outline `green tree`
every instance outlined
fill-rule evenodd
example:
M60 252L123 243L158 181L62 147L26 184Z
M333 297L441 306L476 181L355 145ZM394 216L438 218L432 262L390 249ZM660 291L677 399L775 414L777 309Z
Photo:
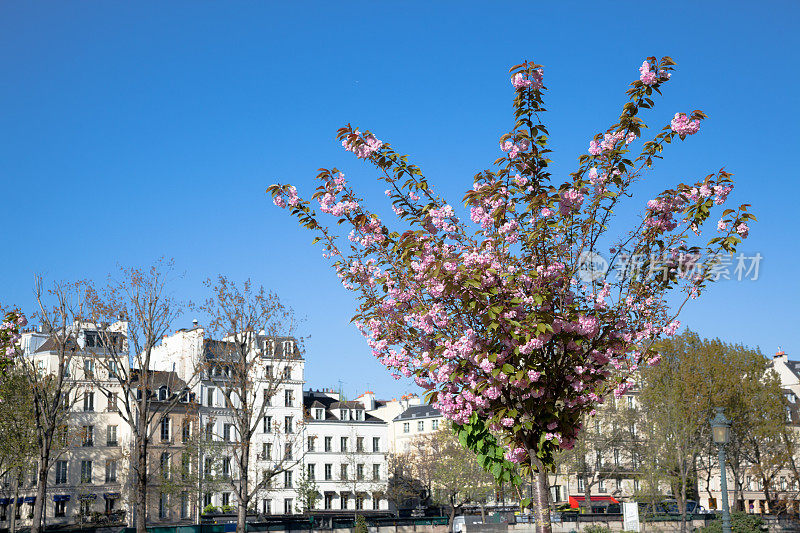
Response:
M33 402L33 390L26 374L10 365L0 381L0 472L12 477L13 497L9 528L12 533L16 530L16 508L21 481L27 478L29 474L36 475L36 471L31 472L31 465L36 463L38 456L37 435Z
M728 468L733 474L735 501L739 501L745 474L755 469L766 479L772 480L777 471L787 465L786 444L783 434L785 426L784 401L777 376L769 370L769 362L759 351L718 340L701 339L695 332L686 331L680 335L660 343L661 363L642 372L644 387L639 397L650 428L649 462L671 488L682 511L682 531L685 530L685 501L696 489L695 475L710 477L718 467L715 460L716 451L710 437L710 420L714 407L723 407L731 422L731 443L727 446Z
M321 496L319 488L314 479L309 476L304 468L298 479L296 489L298 496L297 512L302 513L306 513L315 508Z

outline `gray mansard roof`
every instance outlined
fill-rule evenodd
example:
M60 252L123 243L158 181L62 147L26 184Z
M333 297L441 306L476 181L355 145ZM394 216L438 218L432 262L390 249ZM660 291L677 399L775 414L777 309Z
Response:
M394 421L399 421L416 419L427 418L433 418L442 416L438 410L430 405L419 405L410 407L394 419Z

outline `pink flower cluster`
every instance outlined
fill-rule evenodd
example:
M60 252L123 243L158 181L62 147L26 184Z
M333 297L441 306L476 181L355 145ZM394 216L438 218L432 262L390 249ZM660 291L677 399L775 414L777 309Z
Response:
M560 194L559 211L563 217L571 213L579 211L584 200L584 194L580 191L576 189L568 189Z
M364 159L368 157L373 153L380 149L383 143L371 134L361 135L357 129L354 133L358 138L359 142L347 139L342 140L342 146L347 150L354 153L359 158Z
M639 69L640 75L640 80L646 85L654 85L658 79L655 72L652 71L650 63L648 61L644 61Z
M671 121L671 130L676 133L683 136L697 133L700 125L699 120L691 120L685 113L676 113Z
M517 89L529 87L535 90L541 89L543 86L543 73L542 69L535 69L527 78L520 73L515 74L512 78L512 85Z
M502 143L501 148L504 152L508 152L509 158L513 159L522 151L526 151L529 147L529 141L523 139L514 144L512 141L506 141Z

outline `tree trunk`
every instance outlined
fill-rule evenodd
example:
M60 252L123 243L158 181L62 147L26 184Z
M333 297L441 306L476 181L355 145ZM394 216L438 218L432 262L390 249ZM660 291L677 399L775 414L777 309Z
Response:
M135 438L137 453L136 484L135 490L136 520L136 533L146 533L147 517L147 441L141 437Z
M12 513L10 517L10 533L16 533L16 511L19 505L18 501L19 497L19 471L17 471L14 476L14 484L13 495L14 493L11 509Z
M34 503L33 521L31 525L31 533L39 533L41 529L42 520L45 503L48 475L49 457L52 444L52 436L45 435L45 440L44 445L40 451L39 463L37 466L37 484L36 499Z
M683 467L681 470L681 483L680 498L678 502L679 507L679 511L681 515L681 519L680 530L681 533L686 533L686 513L687 509L686 500L686 472Z
M241 446L241 458L239 472L240 481L239 486L239 505L237 511L237 533L245 533L246 529L246 524L247 510L250 500L249 483L250 436L248 427L243 427L239 434L243 436Z
M583 503L578 507L583 507L587 510L584 512L592 513L591 498L591 488L593 484L589 484L589 476L584 474L584 499Z
M547 469L543 463L536 455L535 450L531 449L529 453L531 461L534 490L534 496L533 507L535 512L537 533L552 533L552 529L549 502L549 486Z

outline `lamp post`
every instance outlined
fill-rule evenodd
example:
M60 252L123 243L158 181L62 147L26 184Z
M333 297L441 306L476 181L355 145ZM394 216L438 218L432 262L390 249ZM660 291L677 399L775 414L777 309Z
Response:
M715 416L710 422L712 430L712 438L718 449L718 456L720 468L720 472L722 507L722 529L723 533L731 533L731 522L729 510L728 495L726 477L725 445L730 442L730 428L731 422L724 416L722 407L717 407Z

